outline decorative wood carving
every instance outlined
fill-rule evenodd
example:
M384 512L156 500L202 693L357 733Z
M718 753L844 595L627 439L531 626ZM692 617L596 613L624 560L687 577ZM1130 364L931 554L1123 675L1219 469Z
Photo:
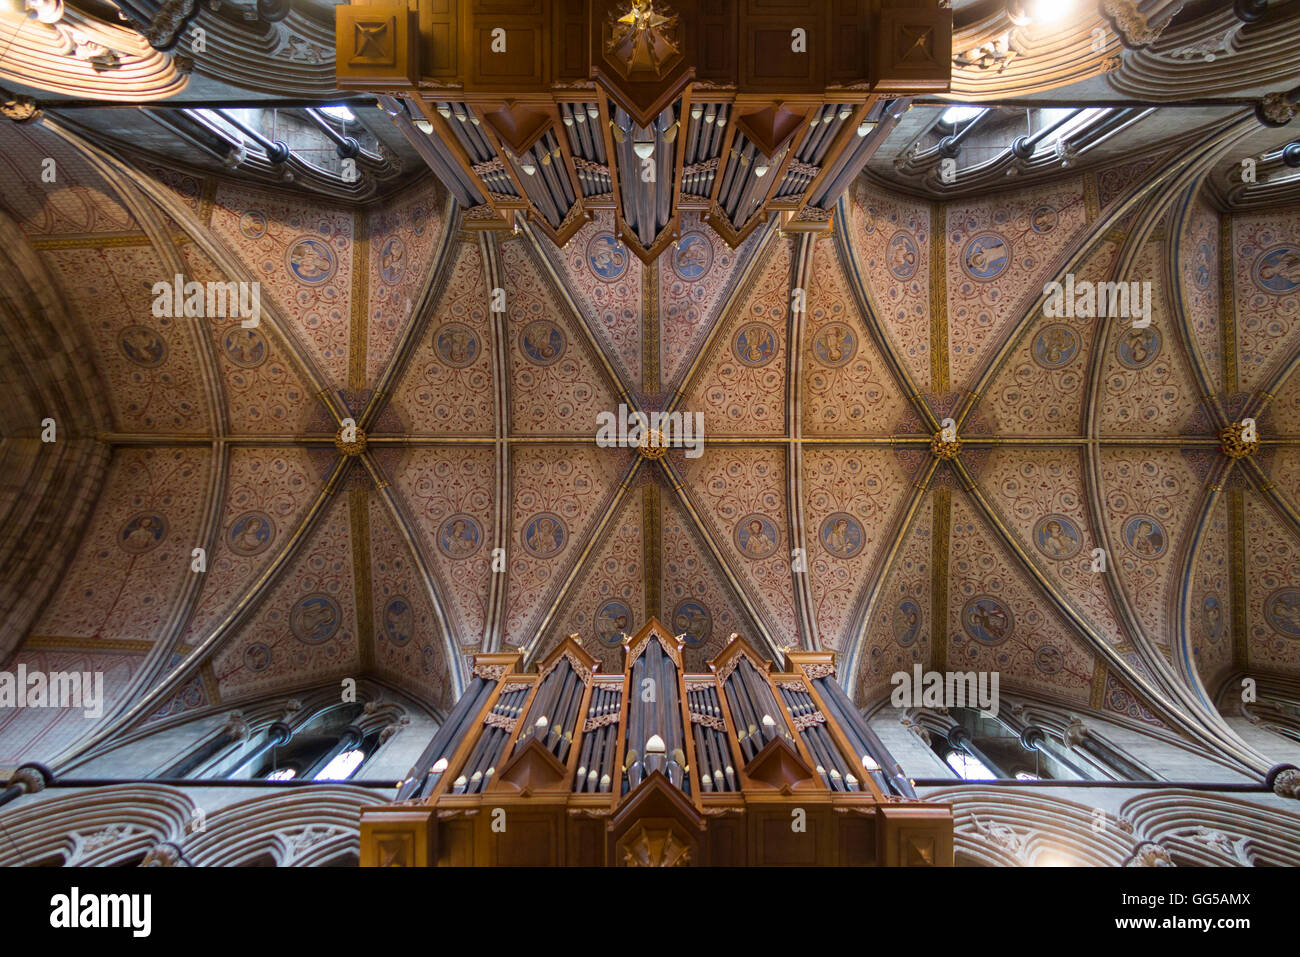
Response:
M418 84L420 73L416 15L408 10L406 4L343 5L336 8L336 72L340 88L375 91L393 91L413 89Z

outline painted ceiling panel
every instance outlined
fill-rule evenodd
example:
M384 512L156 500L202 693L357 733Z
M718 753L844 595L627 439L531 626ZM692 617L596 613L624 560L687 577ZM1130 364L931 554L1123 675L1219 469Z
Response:
M1273 451L1266 471L1269 478L1276 486L1279 493L1300 513L1300 450L1294 446L1280 446Z
M281 686L300 687L331 678L356 677L360 672L352 526L348 494L336 494L284 573L232 639L212 657L212 666L222 699L231 700Z
M195 646L235 607L255 580L299 533L307 512L325 484L320 461L306 448L286 447L238 447L231 450L226 476L224 505L215 547L208 556L202 591L187 629L184 645Z
M1205 477L1186 453L1177 449L1132 448L1102 448L1099 469L1110 550L1107 563L1116 570L1146 634L1159 645L1169 647L1173 627L1170 613L1185 542L1192 528Z
M1231 566L1229 561L1230 535L1230 506L1228 497L1221 495L1208 517L1199 548L1196 553L1191 581L1191 597L1189 615L1189 628L1195 664L1203 685L1213 693L1232 666L1235 636L1233 632Z
M820 243L815 249L810 287L808 291L803 368L803 427L805 435L890 435L909 411L907 401L872 338L851 295L836 248L830 243Z
M456 664L447 661L447 651L425 588L410 550L386 505L373 496L364 496L369 544L368 563L373 661L379 673L399 686L416 693L446 714L454 704L455 695L450 676Z
M895 525L907 505L913 479L894 450L885 447L841 448L807 448L803 454L804 509L807 526L807 567L812 596L812 609L822 647L838 650L850 649L865 587L872 583L892 542Z
M404 192L367 217L366 249L368 256L365 369L351 368L352 387L377 381L389 362L405 328L415 317L415 309L425 284L431 280L433 267L446 227L444 221L445 191L424 185Z
M1244 529L1246 596L1247 658L1250 668L1300 673L1300 663L1296 657L1300 636L1300 538L1255 493L1247 493Z
M1015 328L1025 309L1042 295L1044 284L1055 277L1065 257L1082 234L1087 221L1082 180L1077 178L1058 184L999 194L988 199L949 204L945 209L950 371L953 386L969 386L1009 330Z
M1242 389L1265 387L1284 361L1300 349L1300 213L1290 209L1233 215L1232 222L1234 283L1236 290L1236 322L1239 378Z
M414 532L426 543L425 551L437 578L455 639L459 645L477 645L483 640L490 583L495 521L494 503L496 483L495 452L489 447L417 447L406 450L389 473L394 487L409 510Z
M339 389L348 386L352 325L353 263L355 226L353 213L338 207L285 194L222 185L217 189L210 229L237 255L253 278L262 283L261 296L275 305L327 380Z
M584 648L601 662L601 671L608 674L621 673L624 657L621 641L622 636L635 634L646 619L644 570L645 546L643 521L645 488L633 489L624 497L600 542L588 557L538 650L538 656L543 657L568 634L576 634Z
M1112 643L1121 643L1123 635L1107 589L1105 575L1092 570L1094 549L1102 546L1091 522L1084 476L1084 450L1075 448L1016 448L1004 446L991 450L987 461L980 470L981 485L1031 560L1067 598L1079 614Z
M700 668L721 651L732 633L754 636L756 631L742 601L721 572L687 512L675 498L661 495L661 559L662 583L660 618L675 632L688 635L687 667Z
M850 233L855 254L872 307L900 361L910 374L920 392L932 392L931 313L931 205L925 202L877 191L860 178L851 191L851 215Z
M614 210L595 210L593 219L579 230L562 250L546 241L540 245L553 262L596 339L627 382L639 384L642 376L642 325L645 265L615 236Z
M614 495L630 464L630 454L623 450L602 449L591 445L546 445L514 449L511 460L510 536L505 546L508 571L506 615L504 642L519 645L532 640L543 617L551 614L566 579L585 552L594 545L592 532L608 512Z
M1219 392L1224 389L1221 308L1222 301L1221 270L1220 215L1203 199L1197 198L1190 212L1180 244L1178 269L1181 280L1180 287L1187 319L1202 364L1214 388Z
M510 424L516 434L594 436L597 413L616 408L612 390L576 317L563 307L525 240L513 239L500 244L499 251L506 301L511 413Z
M791 550L786 483L787 469L784 449L769 447L739 448L714 446L707 448L703 456L688 465L686 492L700 511L709 535L767 617L779 644L799 643L791 581Z
M876 701L890 690L890 677L899 670L911 674L914 664L930 665L932 653L934 538L934 498L928 494L923 496L911 524L904 534L896 556L891 564L874 612L867 621L867 631L860 654L856 683L857 697L863 701Z
M1199 393L1168 308L1168 283L1164 280L1165 244L1158 234L1144 245L1128 282L1150 282L1150 325L1144 328L1133 327L1133 318L1116 317L1105 321L1108 329L1103 348L1103 372L1097 384L1098 429L1102 436L1167 435L1190 431L1191 420L1200 409Z
M1300 375L1293 371L1278 388L1275 399L1266 406L1265 411L1260 420L1261 432L1287 436L1300 436Z
M411 359L396 387L387 412L398 419L405 430L417 434L493 435L495 411L492 395L492 340L488 311L489 304L481 250L476 242L461 242L452 250L447 284Z
M743 436L781 435L786 423L784 394L787 366L787 319L791 288L792 240L771 240L751 281L744 284L701 363L685 388L687 409L704 412L708 434Z
M734 284L756 254L764 234L757 229L733 251L716 232L702 224L697 212L683 211L681 221L681 239L658 263L659 293L658 307L661 325L659 390L677 385L730 300Z
M1099 325L1097 320L1049 317L1039 313L1020 333L1017 344L986 389L986 397L979 407L996 435L1074 436L1082 433L1090 361ZM1104 242L1086 259L1076 274L1077 280L1099 282L1108 280L1119 252L1116 243Z
M1085 703L1089 700L1094 671L1094 655L1033 585L963 493L953 493L952 504L948 613L947 666L953 670L1000 671L1004 685L1045 691L1071 701Z
M115 424L123 431L166 433L204 433L211 424L200 373L199 329L191 319L153 316L153 284L162 281L170 283L169 271L148 243L122 247L52 249L43 254L55 280L62 283L70 309L79 317L93 344L98 366L106 382Z
M173 631L177 600L191 580L191 550L200 542L199 532L207 499L211 453L209 448L168 448L120 449L114 454L105 485L80 546L59 590L32 630L35 635L100 640L158 641Z
M221 380L229 432L240 434L267 434L290 435L306 431L319 408L296 354L287 348L268 323L249 328L244 327L242 318L209 318L196 320L208 337ZM225 282L225 277L195 243L185 243L179 248L185 264L187 280Z

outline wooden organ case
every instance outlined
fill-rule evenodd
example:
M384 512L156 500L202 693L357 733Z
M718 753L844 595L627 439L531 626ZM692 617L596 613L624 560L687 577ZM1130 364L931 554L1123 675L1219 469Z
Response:
M953 821L950 806L922 802L834 678L833 656L827 652L788 652L781 674L736 634L703 674L683 673L682 642L653 618L634 636L624 638L624 673L604 676L573 635L562 641L530 675L521 671L522 654L480 654L468 689L402 785L395 803L361 811L362 866L952 865Z
M951 79L952 9L941 0L353 0L336 7L336 76L339 89L374 94L460 204L462 229L512 230L524 222L562 247L588 222L611 209L617 239L644 262L654 261L683 237L682 213L700 217L733 249L772 215L792 232L829 232L837 199L870 158L915 95L948 91Z

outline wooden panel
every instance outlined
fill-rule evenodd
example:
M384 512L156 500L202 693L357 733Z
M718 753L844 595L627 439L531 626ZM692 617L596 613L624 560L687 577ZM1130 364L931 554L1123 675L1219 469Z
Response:
M403 3L339 6L336 17L336 76L339 89L359 89L373 91L393 91L411 89L418 83L419 65L416 16Z
M870 3L866 0L836 0L830 7L830 27L828 56L825 79L828 84L846 84L867 81L869 72L868 58L870 47Z
M707 844L709 855L708 866L743 866L747 864L745 833L742 817L737 816L732 817L716 817L711 819L707 839Z
M551 84L550 67L551 19L549 5L543 0L513 2L509 0L472 0L461 34L461 47L467 92L478 90L540 91ZM505 51L493 51L493 33L504 29Z
M471 820L462 818L438 823L438 866L463 867L471 866L475 863L474 856L474 827Z
M879 16L879 29L874 32L874 43L870 65L872 89L893 92L947 91L951 81L952 15L950 11L918 9L884 9Z
M740 41L739 86L746 91L799 92L811 91L822 87L827 57L826 10L823 0L743 0L738 24ZM805 32L803 52L794 52L794 29L801 29Z
M459 77L458 0L422 0L419 6L421 55L421 66L423 75L430 78L449 79Z
M497 832L491 831L493 808L486 804L480 814L481 819L479 839L484 843L485 863L494 866L552 866L562 863L561 848L558 831L559 817L557 813L531 812L512 807L506 810L505 831Z
M605 866L605 824L603 819L581 818L571 818L566 828L567 852L566 865L571 866Z
M850 814L837 815L837 858L835 862L838 866L868 866L876 863L875 818L850 812Z
M806 806L806 832L792 831L792 807L783 804L772 810L751 810L750 815L754 837L751 846L756 852L751 863L760 866L813 866L823 859L819 854L819 845L825 840L828 822L822 812Z
M734 0L702 0L698 8L696 76L699 80L724 83L733 82L736 74L736 57L738 47L735 26L736 13Z
M586 80L588 76L588 30L585 0L556 0L554 14L553 53L554 72L556 80Z

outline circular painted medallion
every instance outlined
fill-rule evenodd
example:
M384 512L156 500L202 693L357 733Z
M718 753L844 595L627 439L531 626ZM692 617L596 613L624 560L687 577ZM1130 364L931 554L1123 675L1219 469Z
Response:
M338 603L331 597L322 593L313 593L303 598L294 605L290 614L290 630L299 641L311 645L320 644L332 638L339 630L342 623L342 614Z
M685 281L695 281L708 272L713 260L713 251L711 243L703 236L697 233L689 233L681 239L672 253L670 260L674 272Z
M1055 674L1061 671L1064 663L1062 653L1058 647L1049 643L1038 647L1034 653L1034 662L1037 669L1041 672L1048 675Z
M525 523L521 533L521 542L524 548L530 555L540 558L549 558L560 552L567 539L567 527L562 519L553 513L543 512L535 515Z
M611 232L599 232L587 242L586 255L589 268L601 281L613 283L623 277L629 266L629 252Z
M909 598L902 601L898 604L892 623L892 629L895 640L901 647L908 647L916 641L924 620L923 611L917 602Z
M905 231L899 231L894 234L889 243L887 254L887 264L890 271L896 278L904 280L911 278L917 270L919 262L919 255L917 245L911 234Z
M455 322L445 324L438 329L434 338L435 353L444 364L453 368L463 368L469 366L478 358L480 351L479 341L475 333L464 325Z
M414 628L412 607L403 598L394 598L387 603L384 610L383 625L383 632L386 638L396 646L403 646L409 641L413 634Z
M1289 244L1283 244L1268 249L1258 256L1253 266L1252 273L1255 284L1267 293L1278 295L1286 295L1300 288L1300 248Z
M256 329L237 327L228 331L222 338L222 349L229 361L242 368L254 368L261 365L266 360L268 352L266 343Z
M265 235L267 224L266 217L262 212L255 210L248 210L240 217L239 228L242 235L251 239L257 239Z
M1153 517L1145 514L1138 514L1127 519L1123 531L1123 538L1126 545L1134 554L1141 558L1151 560L1158 558L1166 551L1168 542L1166 533L1161 523Z
M962 265L967 274L976 280L987 281L994 279L1003 273L1011 261L1011 249L1006 240L996 233L986 232L975 236L967 242L962 255Z
M133 325L122 330L117 337L119 347L128 360L138 365L149 368L159 366L165 359L168 351L165 340L153 329L139 325Z
M1035 525L1033 533L1035 544L1039 551L1050 559L1059 560L1069 559L1078 553L1082 546L1082 539L1078 527L1072 519L1060 514L1049 514L1040 519Z
M1144 368L1152 363L1158 357L1161 347L1161 337L1154 325L1143 328L1129 328L1117 344L1117 355L1121 364L1127 368L1135 370Z
M845 512L835 512L827 516L820 525L819 538L824 548L834 557L846 559L854 557L860 553L865 543L865 537L861 525L855 517Z
M777 350L777 335L771 327L761 322L752 322L742 326L733 339L732 350L735 358L744 365L755 368L764 366L775 357Z
M702 603L694 600L687 600L678 604L673 613L673 627L676 635L685 635L686 645L691 647L703 644L710 637L712 624L710 613Z
M1033 358L1036 364L1047 369L1057 369L1069 364L1079 354L1080 346L1079 335L1070 326L1060 323L1053 323L1043 328L1034 339L1032 349Z
M124 525L119 533L118 544L125 551L132 554L142 554L153 549L163 541L167 532L167 524L162 515L154 512L141 512L129 519Z
M765 515L753 513L742 518L735 527L734 534L735 543L741 554L747 558L757 560L767 558L775 552L780 542L780 535L772 521Z
M1014 626L1013 618L1009 610L996 598L986 595L979 595L969 600L964 607L962 613L962 622L970 636L983 644L994 645L1000 644L1011 636Z
M260 672L266 670L271 662L271 651L265 643L254 643L247 647L243 655L244 664L251 672Z
M310 237L304 237L291 244L286 253L286 264L292 276L307 285L320 285L334 277L337 265L334 253L324 241Z
M821 327L813 338L813 353L822 365L832 368L837 368L845 365L853 359L856 353L857 345L856 336L849 325L839 322L832 322Z
M546 366L554 364L564 355L567 347L566 338L558 326L548 320L538 319L525 324L520 336L520 348L526 358L535 365Z
M619 601L608 601L601 605L597 611L595 620L597 635L600 642L607 646L618 646L630 625L630 613L626 605Z
M405 270L406 247L399 237L393 236L386 241L381 249L379 266L381 278L388 284L394 284L399 281Z
M445 519L440 528L437 538L438 550L450 558L459 560L469 557L479 550L483 538L481 526L473 516L457 512Z
M1056 226L1059 219L1057 211L1051 206L1038 206L1031 214L1030 219L1031 228L1037 233L1044 234L1052 231Z
M252 556L264 551L271 543L275 537L275 525L269 516L259 511L248 511L237 517L227 533L227 543L233 552L242 556Z
M1265 612L1270 625L1278 633L1290 638L1300 638L1300 588L1283 588L1270 595L1265 604Z

